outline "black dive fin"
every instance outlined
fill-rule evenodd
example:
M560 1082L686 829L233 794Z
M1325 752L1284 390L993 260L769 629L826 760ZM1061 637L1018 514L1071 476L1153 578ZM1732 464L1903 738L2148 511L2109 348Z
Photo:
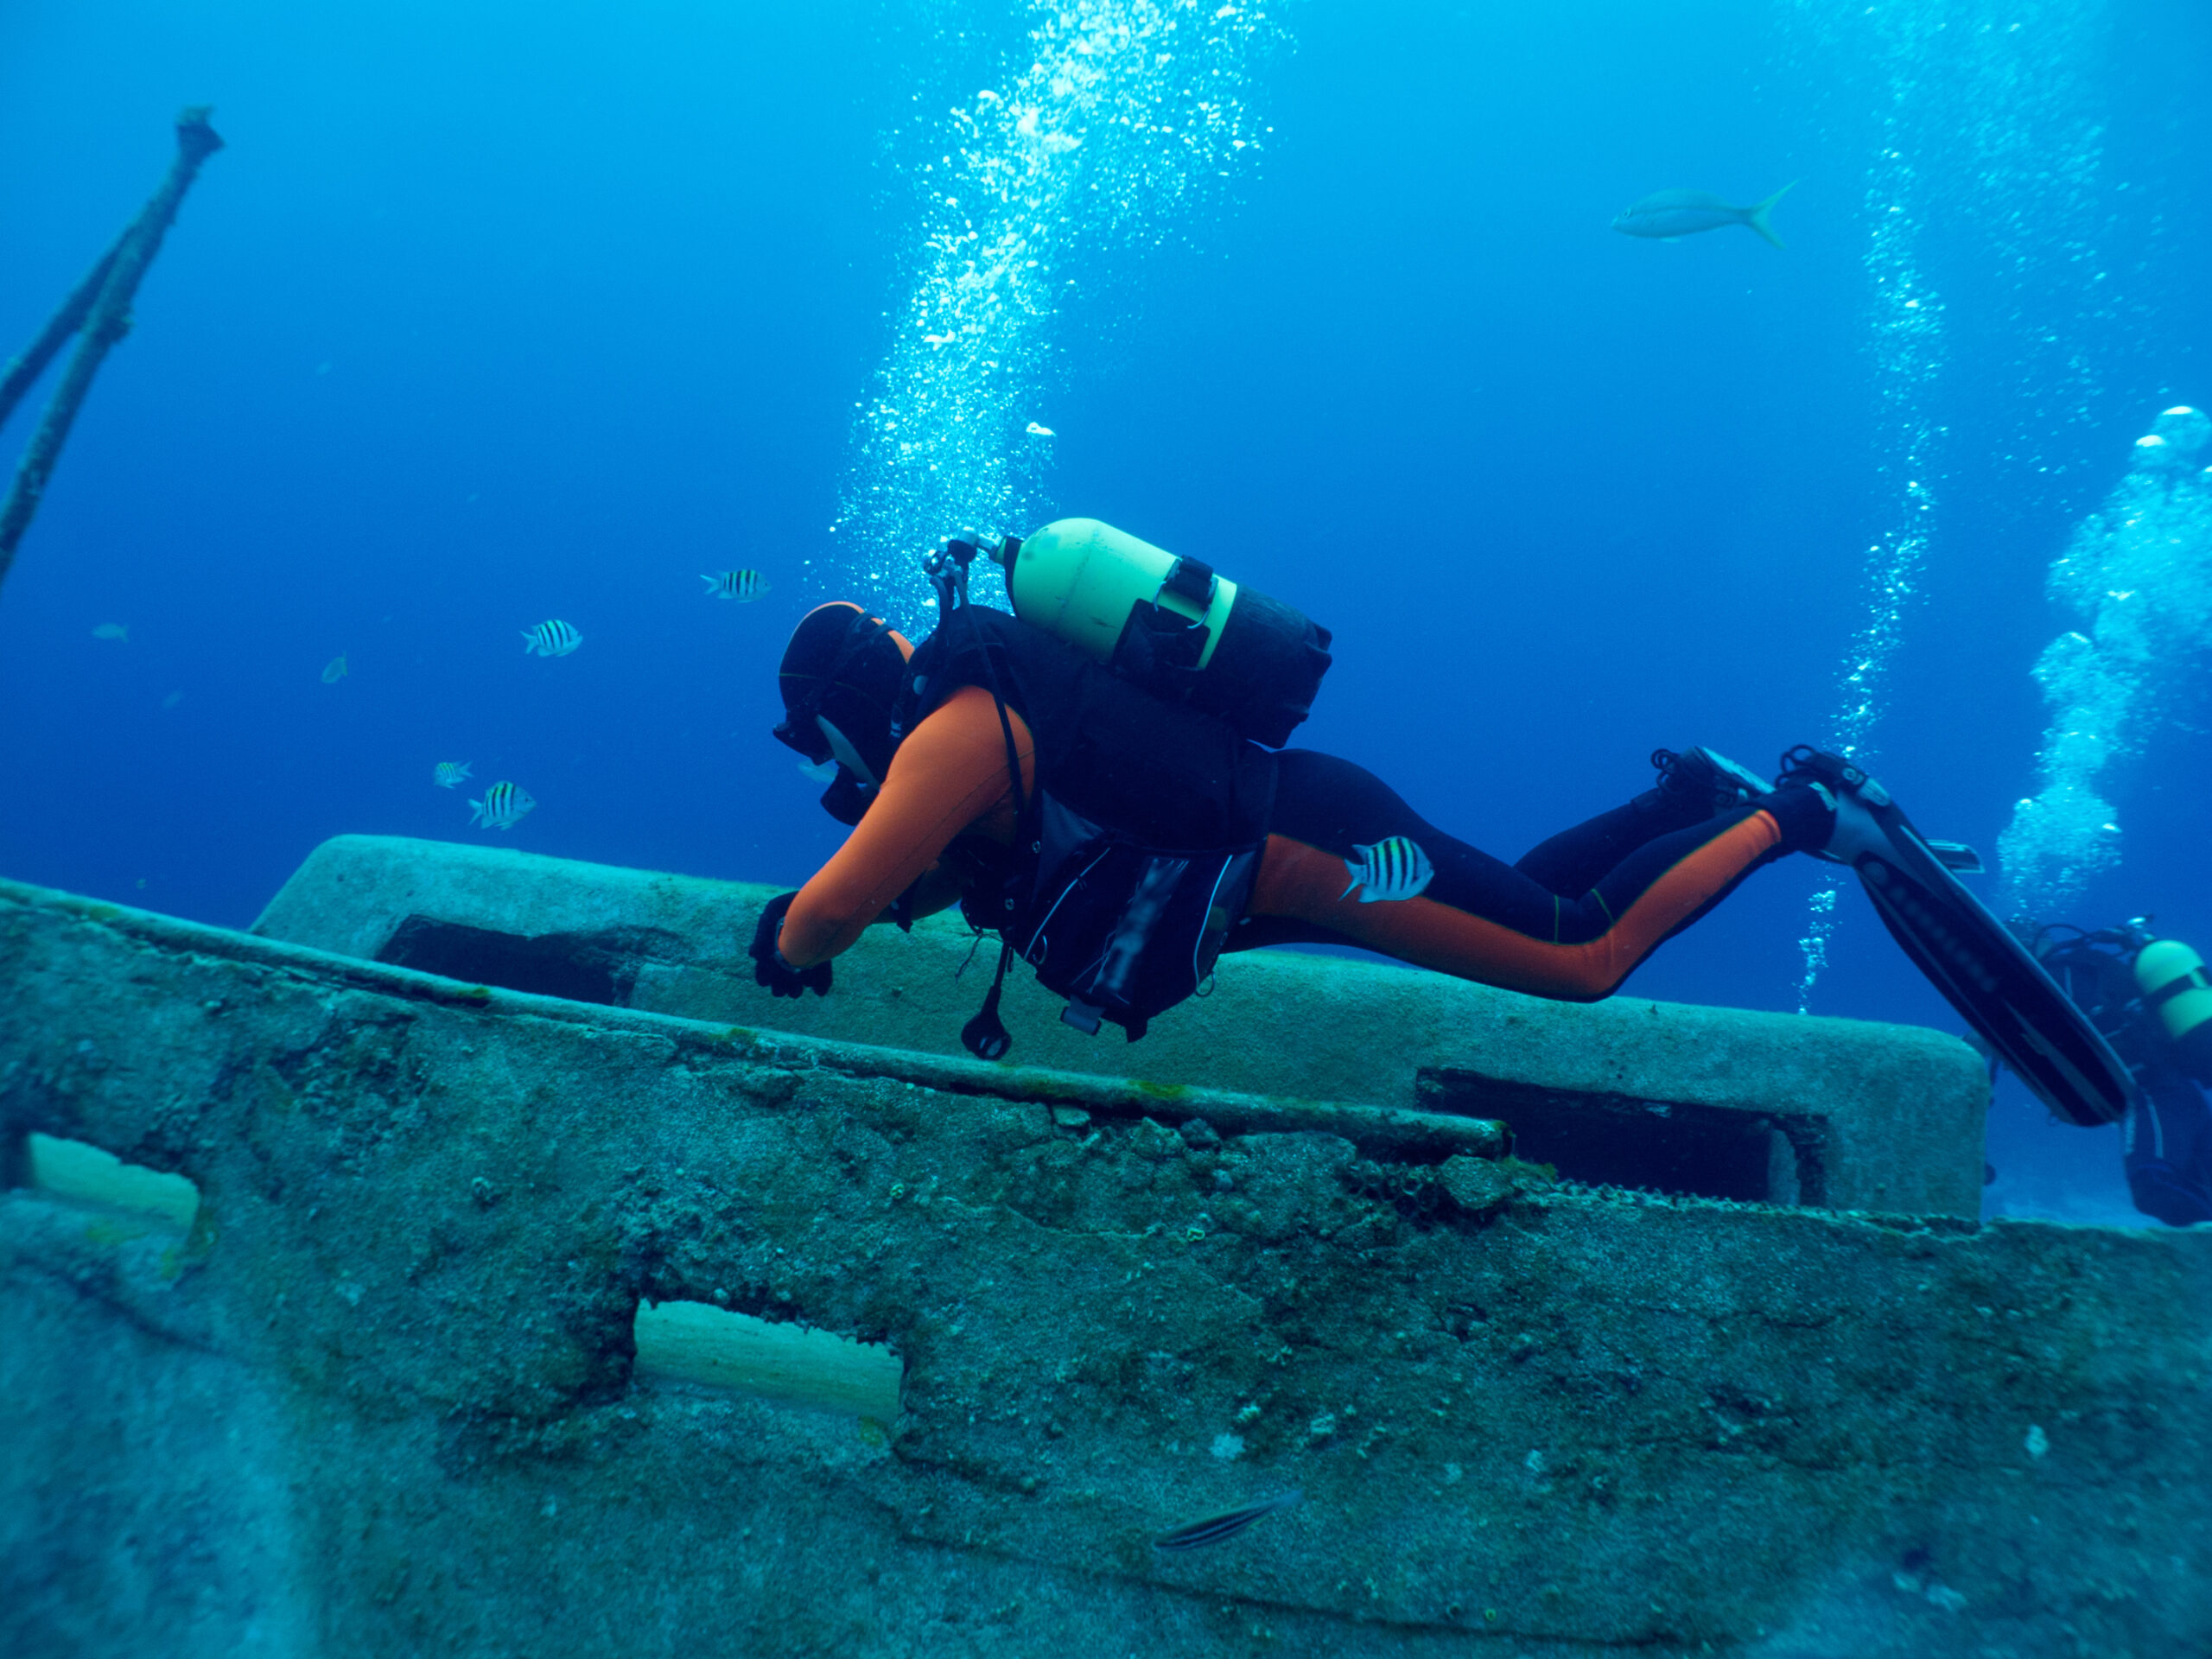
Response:
M2078 1125L2094 1128L2124 1117L2136 1092L2133 1078L2107 1041L2024 946L1961 884L1881 786L1861 773L1858 783L1844 782L1880 834L1848 857L1886 927L1915 964L1994 1052L2056 1115Z
M1966 843L1923 837L1923 844L1943 867L1956 874L1978 874L1985 873L1986 867L1977 850Z

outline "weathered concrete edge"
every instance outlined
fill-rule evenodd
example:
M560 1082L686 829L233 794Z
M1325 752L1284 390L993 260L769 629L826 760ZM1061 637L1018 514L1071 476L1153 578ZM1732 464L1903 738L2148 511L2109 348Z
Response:
M599 1028L686 1038L752 1062L908 1083L953 1095L1070 1106L1115 1117L1150 1117L1177 1125L1199 1117L1217 1129L1236 1134L1314 1132L1337 1135L1365 1150L1431 1160L1461 1154L1496 1159L1510 1151L1510 1129L1498 1121L1372 1106L1272 1097L1049 1069L1014 1066L752 1027L713 1024L677 1016L473 985L410 969L371 962L0 878L0 903L58 912L124 934L157 950L217 957L397 998Z
M1811 1121L1825 1179L1818 1206L1975 1216L1981 1204L1988 1072L1958 1038L1927 1027L1651 1001L1624 994L1592 1005L1567 1005L1390 963L1262 950L1237 955L1214 1001L1158 1023L1141 1049L1075 1038L1059 1022L1058 1000L1024 973L1007 982L1007 1020L1020 1034L1019 1065L1126 1080L1452 1116L1512 1119L1515 1091L1675 1103ZM775 886L581 861L484 844L351 834L318 843L253 926L253 932L349 957L372 960L409 916L526 938L620 928L671 938L640 948L628 1006L689 1019L964 1059L955 1036L972 1008L954 982L975 942L950 913L921 919L907 935L872 928L840 965L837 995L777 1002L759 988L732 940L743 938ZM1427 1096L1423 1079L1459 1074L1447 1098ZM481 973L454 963L417 963L471 980Z

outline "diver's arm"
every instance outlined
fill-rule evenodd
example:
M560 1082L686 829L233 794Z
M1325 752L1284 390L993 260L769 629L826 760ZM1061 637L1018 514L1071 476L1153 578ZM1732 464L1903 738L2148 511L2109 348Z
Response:
M904 892L932 867L954 838L1010 798L1005 742L996 706L988 690L966 686L922 721L899 748L875 798L843 846L799 892L785 918L777 949L791 968L803 969L842 954ZM1009 709L1026 788L1033 778L1033 745L1025 723Z

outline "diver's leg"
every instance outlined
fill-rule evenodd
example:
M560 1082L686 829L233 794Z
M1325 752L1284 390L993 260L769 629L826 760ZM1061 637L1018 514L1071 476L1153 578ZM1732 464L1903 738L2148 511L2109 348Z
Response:
M1652 790L1627 803L1547 838L1515 862L1514 868L1556 895L1572 895L1587 892L1598 880L1651 840L1701 822L1711 814L1705 808L1694 811Z
M2196 1085L2177 1072L2158 1068L2145 1076L2127 1122L2124 1165L2136 1210L2171 1225L2182 1226L2212 1221L2212 1115Z
M1811 791L1791 789L1643 842L1580 895L1562 894L1427 823L1385 785L1354 764L1313 752L1289 751L1279 756L1276 800L1267 849L1249 912L1257 919L1284 918L1415 964L1503 987L1565 1000L1594 1001L1609 995L1657 944L1711 907L1754 868L1784 851L1821 845L1827 836L1830 811ZM1427 890L1412 899L1367 903L1344 892L1352 849L1402 835L1423 848L1435 873Z
M1770 792L1771 784L1709 748L1695 747L1680 752L1657 749L1650 759L1659 772L1658 783L1624 804L1548 838L1515 863L1516 868L1558 895L1573 896L1586 893L1647 842L1705 822L1719 810L1748 804Z

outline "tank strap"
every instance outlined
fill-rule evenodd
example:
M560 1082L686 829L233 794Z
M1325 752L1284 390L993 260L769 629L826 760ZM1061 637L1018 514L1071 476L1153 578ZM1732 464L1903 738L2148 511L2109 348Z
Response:
M963 594L957 609L968 618L968 626L982 659L1001 729L1009 776L1009 788L1015 801L1017 842L1028 828L1029 804L1023 785L1020 757L997 664L983 632ZM978 1013L962 1028L963 1045L979 1058L994 1061L1003 1057L1012 1046L1012 1037L998 1012L1013 950L1002 930L1001 949L993 982Z
M2204 969L2199 968L2181 973L2153 990L2144 994L2146 1005L2155 1009L2190 991L2212 988Z
M1217 587L1217 580L1213 568L1204 562L1190 557L1178 557L1161 584L1160 592L1172 593L1202 609L1210 608Z
M980 623L975 620L975 607L963 598L958 610L969 619L969 626L982 663L1002 733L1009 773L1009 787L1015 802L1018 830L1027 811L1027 798L1024 789L1017 744L1012 731L1008 709L996 661Z

